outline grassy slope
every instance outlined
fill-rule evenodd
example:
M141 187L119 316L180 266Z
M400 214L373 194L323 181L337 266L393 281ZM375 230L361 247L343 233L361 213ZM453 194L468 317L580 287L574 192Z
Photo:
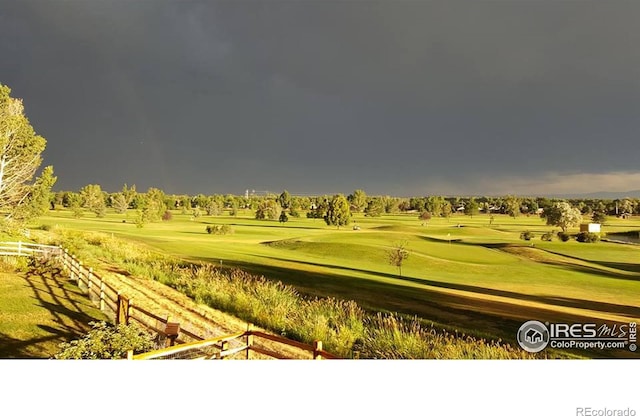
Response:
M377 219L355 216L361 230L327 228L321 220L298 219L292 218L284 227L275 222L257 221L249 217L202 217L194 221L176 213L171 222L150 224L139 230L131 221L122 223L124 216L112 214L103 219L88 217L73 220L67 212L57 212L41 222L52 225L106 232L136 240L158 249L181 257L239 266L248 271L279 279L309 294L321 296L331 295L355 300L365 307L378 310L391 310L418 315L437 322L461 327L474 333L512 337L519 323L529 319L567 321L596 319L618 321L640 318L640 276L638 268L640 251L638 247L610 243L582 244L575 242L542 242L538 236L551 229L535 217L510 218L499 215L491 228L485 215L473 217L457 216L449 220L435 218L425 227L413 216L387 216ZM385 251L397 241L407 241L411 254L403 268L403 277L398 277L396 269L386 263ZM233 224L234 235L220 236L209 235L204 232L205 225L212 224ZM523 229L535 232L534 247L528 247L518 236ZM640 224L613 220L610 230L627 230Z
M49 358L58 351L58 344L78 338L90 329L88 322L107 319L79 290L75 285L69 283L67 279L48 273L44 274L24 273L0 273L0 358Z

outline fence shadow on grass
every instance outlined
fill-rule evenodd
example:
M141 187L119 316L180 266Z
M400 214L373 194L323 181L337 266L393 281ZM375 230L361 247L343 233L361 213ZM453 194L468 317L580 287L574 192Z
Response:
M79 338L90 330L89 322L104 319L101 314L95 313L95 309L90 300L83 295L78 288L69 282L67 277L63 276L60 268L54 264L45 262L33 261L23 278L32 292L31 296L37 304L39 309L46 311L46 320L32 328L35 334L48 334L25 340L21 340L6 334L0 333L0 357L13 358L47 358L59 343L66 342Z

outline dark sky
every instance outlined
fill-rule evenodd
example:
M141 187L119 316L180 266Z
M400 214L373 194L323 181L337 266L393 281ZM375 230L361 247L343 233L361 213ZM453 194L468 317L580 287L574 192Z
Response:
M100 183L105 190L118 191L125 182L143 191L154 185L170 193L244 193L245 189L315 193L348 193L360 187L370 194L411 195L440 194L537 194L563 192L620 191L640 188L638 132L640 123L640 1L459 1L274 1L214 1L106 0L58 1L0 0L0 82L12 88L12 96L24 99L27 115L39 134L48 140L43 164L52 164L59 179L55 189L76 190L89 183Z

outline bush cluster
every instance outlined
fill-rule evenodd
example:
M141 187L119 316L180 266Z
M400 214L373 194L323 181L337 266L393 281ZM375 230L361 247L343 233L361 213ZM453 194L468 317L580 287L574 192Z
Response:
M541 240L544 241L552 241L553 235L554 234L550 232L546 232L541 236Z
M587 232L581 232L576 236L576 240L579 242L590 243L594 243L598 241L599 239L599 235L595 233Z
M82 339L60 344L60 351L53 357L57 359L121 359L126 358L128 351L132 350L137 354L149 351L156 347L153 336L134 324L126 325L122 324L117 326L103 322L91 322L92 330L87 333Z
M533 239L534 238L534 234L530 231L525 231L520 234L520 239L527 241L529 241Z
M558 232L557 236L562 242L566 242L570 240L571 237L570 234L569 234L565 232Z
M233 229L228 225L226 224L222 224L224 225L207 225L206 229L207 233L217 235L224 235L231 234L233 233Z

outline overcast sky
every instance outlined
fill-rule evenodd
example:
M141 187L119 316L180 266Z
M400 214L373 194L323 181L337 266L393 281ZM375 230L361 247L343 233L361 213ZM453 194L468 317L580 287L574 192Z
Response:
M563 192L620 191L640 188L640 1L460 1L275 1L216 1L104 0L60 1L0 0L0 82L12 88L12 96L24 99L27 115L38 133L48 139L43 164L53 165L59 181L55 189L74 190L93 182L112 192L134 183L141 192L152 186L170 193L244 193L245 189L298 193L346 193L361 187L369 194L412 195L443 194L541 194Z

